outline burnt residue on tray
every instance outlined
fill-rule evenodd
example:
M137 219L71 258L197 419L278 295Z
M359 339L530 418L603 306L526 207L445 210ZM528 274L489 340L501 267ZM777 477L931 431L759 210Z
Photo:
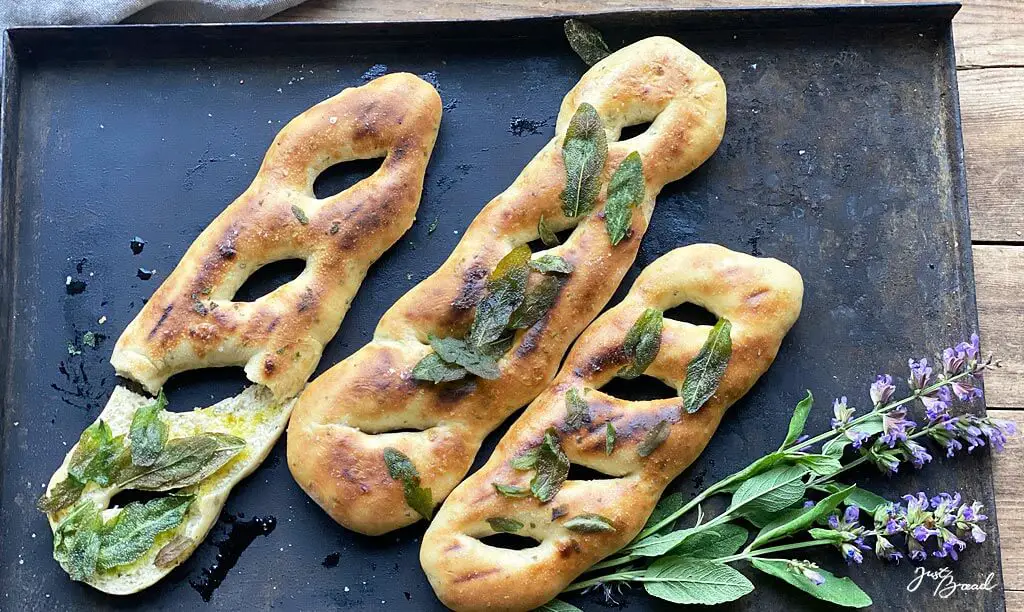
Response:
M220 519L228 527L225 538L215 543L218 550L214 563L202 569L199 577L188 581L192 588L200 594L203 600L209 602L217 588L221 585L244 551L260 536L267 536L274 531L277 523L274 516L255 516L250 519L245 519L244 514L232 515L224 513Z
M142 253L145 245L146 241L140 237L136 236L130 241L130 249L134 255L138 255Z
M542 129L549 125L550 118L541 119L539 120L526 118L519 116L515 116L510 119L508 131L515 136L520 137L528 135L537 135L542 133Z

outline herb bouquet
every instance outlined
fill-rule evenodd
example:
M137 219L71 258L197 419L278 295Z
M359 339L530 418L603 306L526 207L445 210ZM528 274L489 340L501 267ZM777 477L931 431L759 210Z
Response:
M813 400L810 392L796 407L781 447L711 486L686 503L679 492L662 498L642 532L617 554L590 568L588 577L567 587L564 592L599 589L611 600L616 590L639 582L650 595L678 604L717 604L738 599L754 591L754 585L732 565L742 562L826 602L851 608L871 605L871 598L849 578L840 578L800 556L800 549L832 546L848 563L862 563L865 552L873 551L880 560L897 563L905 557L918 562L930 556L956 560L969 543L982 543L986 538L982 503L964 501L958 493L939 493L931 497L920 491L894 502L840 479L844 472L869 463L893 475L907 462L919 469L931 461L936 448L948 457L989 444L999 451L1014 428L1012 423L968 413L952 414L955 403L982 397L977 383L993 361L979 358L978 336L944 351L933 368L926 359L909 361L909 394L896 400L892 376L880 375L870 387L872 409L859 416L846 397L834 400L831 430L812 437L803 434ZM731 501L722 513L709 519L702 513L701 502L715 495L731 495ZM556 599L542 609L564 611L577 609ZM679 527L678 521L695 509L697 514L693 527ZM909 419L909 409L917 403L924 410L919 423Z

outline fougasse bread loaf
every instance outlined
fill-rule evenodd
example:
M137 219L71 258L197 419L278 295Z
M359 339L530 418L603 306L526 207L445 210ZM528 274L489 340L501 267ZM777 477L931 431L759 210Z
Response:
M162 391L156 401L118 386L103 411L69 451L38 504L54 529L54 556L71 577L111 594L132 594L155 583L189 557L215 523L232 487L261 463L284 430L297 394L316 366L325 343L335 334L369 266L411 226L420 200L425 170L437 135L442 110L439 96L431 85L411 74L393 74L342 92L300 114L279 131L250 187L210 223L118 340L111 361L119 375L136 381L153 394L175 373L198 368L241 365L255 385L212 406L188 412L168 411ZM299 277L250 303L232 301L238 289L252 273L268 263L302 257L307 265ZM312 185L321 171L338 162L383 157L379 170L341 193L318 200ZM114 495L127 489L163 493L151 499L110 508Z
M483 208L442 267L403 296L381 319L371 342L312 382L300 396L288 428L288 464L297 482L334 520L364 534L380 534L426 518L465 475L484 437L513 412L531 401L552 379L569 344L602 309L633 262L662 187L694 170L714 152L724 135L726 90L719 73L676 40L657 36L636 42L608 56L588 70L562 101L553 139L532 159L512 185ZM547 282L539 272L517 277L533 240L553 244L551 233L573 229L563 244L532 254L531 267L559 276L544 315L525 324L503 312L515 336L496 338L478 332L482 322L513 306L531 306L531 297L511 305L504 301L510 286L522 282L534 287ZM617 245L611 241L606 192L637 179L642 165L642 180L636 189L619 189L618 203L636 194L635 214L627 218ZM460 360L481 374L443 382L466 372L435 361L433 374L439 382L419 380L415 371L432 358ZM594 182L576 181L575 162L597 148L607 153L597 164ZM501 345L493 364L469 363L475 357L464 352L466 341L479 347L491 340ZM584 191L596 190L594 207L577 211L568 206ZM651 121L645 133L619 141L622 128ZM595 157L577 167L582 175ZM589 129L589 144L579 142ZM438 348L450 350L441 358Z
M487 463L451 493L429 526L422 543L420 561L440 601L454 610L530 610L552 599L586 569L631 541L641 530L667 485L695 460L708 443L728 407L744 395L773 362L783 338L800 314L803 289L800 273L780 261L741 254L716 245L700 244L676 249L653 262L640 275L623 301L597 319L580 337L552 384L532 403L501 440ZM628 401L602 393L599 389L632 365L627 335L650 308L658 314L684 303L696 303L730 323L731 354L715 392L692 414L679 397L649 401ZM644 373L677 390L683 385L689 365L708 339L712 328L664 318L660 333L660 346ZM522 460L546 443L567 458L563 479L571 462L610 476L606 480L568 480L542 491L543 502L533 479L542 469ZM535 540L537 545L517 550L495 547L480 540L502 530Z
M202 231L176 267L118 339L110 361L119 375L137 381L154 394L170 376L188 369L244 365L247 378L268 387L279 400L297 395L318 363L325 344L333 337L369 267L412 225L419 204L425 171L442 118L440 97L432 86L410 73L386 75L360 87L348 89L298 115L275 137L251 186ZM249 276L267 263L296 258L305 260L306 267L296 279L249 303L231 300ZM315 197L312 184L323 170L340 162L384 157L379 170L341 193L320 200Z

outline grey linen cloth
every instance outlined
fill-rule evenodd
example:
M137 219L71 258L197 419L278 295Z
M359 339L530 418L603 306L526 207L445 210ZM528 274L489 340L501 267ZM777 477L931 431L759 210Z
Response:
M107 24L123 22L144 23L179 22L219 22L258 21L290 7L300 4L303 0L0 0L0 29L18 25L46 25Z

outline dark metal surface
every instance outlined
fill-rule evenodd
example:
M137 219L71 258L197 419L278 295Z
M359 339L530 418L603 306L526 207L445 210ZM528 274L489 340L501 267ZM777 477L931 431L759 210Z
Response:
M374 267L319 367L322 372L367 341L382 311L444 260L479 207L506 187L551 134L560 99L586 69L564 42L559 18L477 23L343 24L31 29L11 31L4 77L0 338L3 410L0 497L0 609L131 608L438 609L416 559L423 523L377 539L353 535L332 523L291 481L280 442L267 462L237 488L225 507L229 516L274 516L278 526L245 550L207 605L190 585L214 560L228 520L175 573L142 595L115 599L70 581L51 558L49 529L33 503L63 454L102 407L116 380L107 362L114 340L209 220L247 186L275 132L294 114L350 85L376 64L424 75L439 87L446 109L416 226ZM880 9L708 11L619 14L590 18L615 46L652 34L675 35L722 72L729 90L728 128L720 151L694 174L664 190L634 269L619 296L643 266L676 246L704 240L785 260L803 272L806 284L805 309L769 373L730 413L705 453L673 486L689 494L778 446L793 405L809 387L820 400L811 420L814 431L827 427L830 397L845 393L864 407L869 381L881 370L902 376L908 356L927 355L977 329L950 21L956 5ZM1003 610L998 538L968 550L954 570L958 582L981 582L993 571L997 590L937 599L927 585L909 594L912 566L886 567L873 560L847 570L830 554L826 566L854 576L876 600L876 609ZM956 489L987 504L995 533L990 465L986 452L887 480L864 474L886 494ZM243 379L235 370L181 375L168 384L173 410L210 402L236 392ZM759 591L729 609L816 609L814 600L745 569ZM637 590L620 597L631 610L660 606ZM572 599L587 610L604 606L597 594ZM81 344L86 330L107 336L95 349ZM136 234L148 242L136 256L128 244ZM73 296L65 290L68 277L86 287ZM138 267L157 269L151 281L138 279ZM69 355L69 341L83 352Z

